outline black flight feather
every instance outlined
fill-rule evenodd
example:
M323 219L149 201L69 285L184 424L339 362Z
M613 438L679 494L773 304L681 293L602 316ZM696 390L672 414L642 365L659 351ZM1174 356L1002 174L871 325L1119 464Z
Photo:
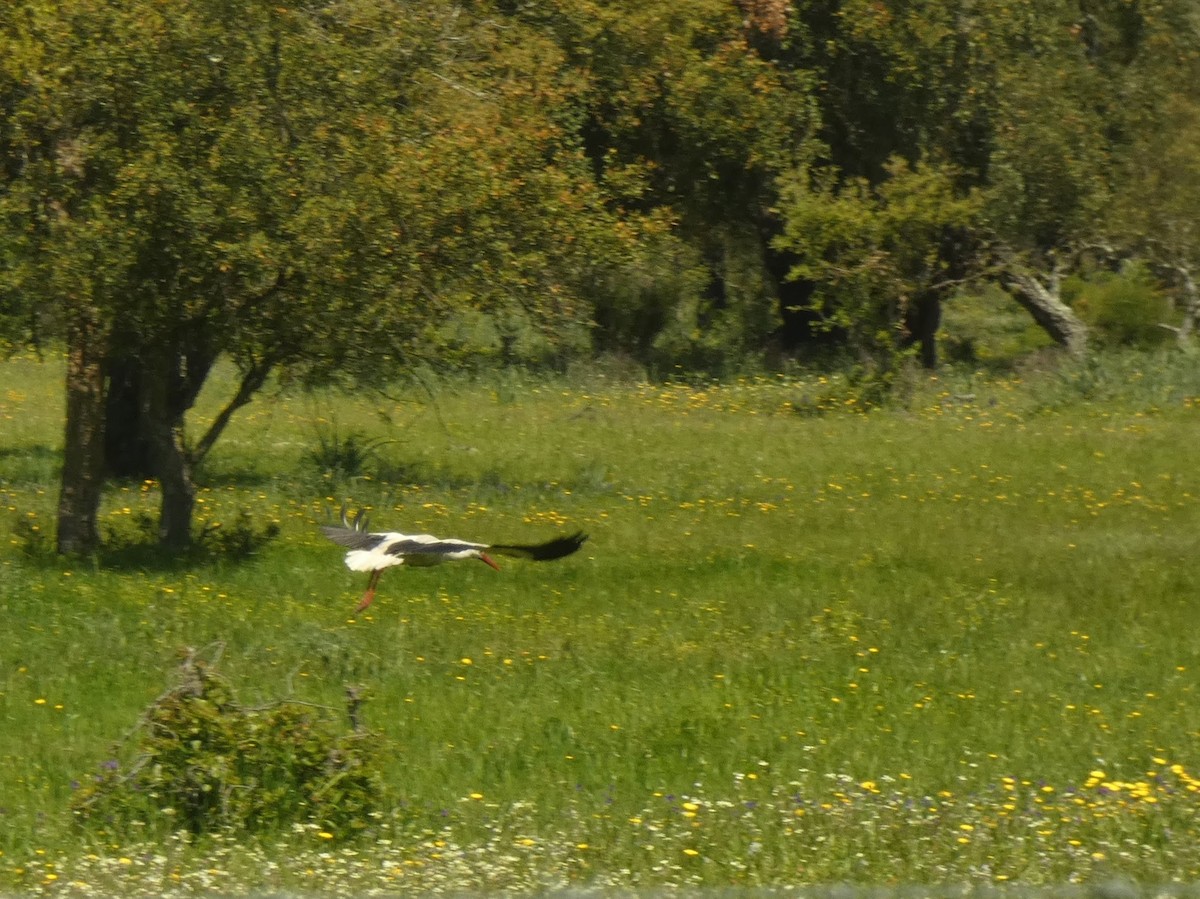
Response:
M398 556L422 554L436 555L453 553L468 549L485 549L485 545L452 540L437 541L433 542L411 539L407 540L400 540L388 546L384 553Z
M332 541L351 550L372 550L381 544L385 539L387 535L366 533L356 529L331 526L322 526L320 529L325 536Z
M347 506L343 504L340 511L342 526L321 526L321 530L328 539L351 550L372 550L384 541L385 536L381 534L372 534L367 532L368 518L365 510L360 510L351 517L348 514Z

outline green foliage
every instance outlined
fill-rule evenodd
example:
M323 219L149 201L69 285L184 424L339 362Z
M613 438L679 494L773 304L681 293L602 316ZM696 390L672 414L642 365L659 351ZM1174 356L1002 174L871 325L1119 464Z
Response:
M661 226L597 272L592 290L585 291L594 327L594 346L600 353L626 353L659 374L691 369L709 373L727 372L762 354L779 322L774 292L764 285L764 243L769 231L776 175L808 154L816 124L809 73L779 65L747 36L746 18L736 4L715 0L685 5L654 0L648 3L502 5L505 14L550 33L563 52L566 70L575 73L583 87L577 96L583 149L602 189L628 220Z
M145 510L139 510L120 520L107 522L104 534L104 544L107 550L119 552L142 548L154 547L158 540L158 528L156 518Z
M53 549L51 534L35 513L29 513L16 518L12 527L12 544L20 549L22 554L32 560L40 559L45 560L51 557Z
M990 157L985 218L990 230L1012 245L1038 255L1065 246L1099 232L1114 175L1103 132L1107 125L1116 125L1118 110L1108 109L1110 116L1104 115L1107 98L1094 96L1106 90L1096 72L1076 59L1064 70L1036 67L1010 71L1003 80L1005 91L999 104L1004 126L997 130L996 145Z
M720 253L715 272L708 270L695 258L691 267L677 266L657 283L678 288L662 307L660 325L648 352L642 354L654 376L701 376L726 377L752 370L781 324L779 305L773 286L768 284L762 265L763 244L755 237L732 229L719 236Z
M1113 346L1151 348L1165 342L1170 333L1163 325L1171 326L1175 317L1170 302L1144 266L1132 265L1119 273L1100 273L1079 281L1073 292L1073 307L1103 341Z
M615 207L586 162L572 107L582 84L547 40L528 29L498 29L485 9L477 19L449 1L410 8L372 0L293 8L257 0L236 9L222 0L102 6L83 0L54 4L25 0L0 21L0 40L17 60L0 71L0 162L6 178L0 197L0 242L4 255L0 318L44 306L58 333L86 347L99 365L78 369L67 456L80 464L64 469L66 480L100 470L97 422L107 413L101 384L82 389L83 372L128 370L137 386L128 420L160 443L150 455L174 470L155 472L172 491L163 495L163 540L180 546L190 541L189 465L203 458L235 414L279 368L309 384L347 375L376 380L441 353L445 322L475 311L496 315L501 336L535 329L545 345L580 331L588 316L583 299L604 272L637 252L642 238L666 230L666 218ZM221 414L194 444L183 444L186 414L220 354L233 359L244 375ZM72 482L64 494L89 498L63 510L60 531L95 534L93 493Z
M978 205L966 256L986 274L997 248L1032 271L1043 271L1073 255L1079 246L1102 243L1178 266L1195 247L1189 196L1194 193L1196 57L1193 52L1200 26L1189 3L1173 0L1148 5L1100 4L1084 11L1072 0L1037 3L978 2L966 7L928 2L902 3L855 0L838 4L835 15L824 2L796 3L781 57L816 74L821 87L815 94L826 158L841 178L861 177L874 186L890 180L889 163L897 156L914 165L946 164L957 170L956 184L979 190Z
M888 165L888 178L875 188L864 178L840 181L836 170L799 170L784 183L781 210L785 230L775 243L798 258L789 276L817 283L811 306L819 313L826 328L845 329L856 349L887 373L897 367L893 357L905 340L904 323L909 306L923 293L944 293L953 282L952 260L943 253L944 243L972 227L979 210L979 195L956 189L954 170L940 167L914 168L896 158Z
M1079 360L1055 360L1040 370L1035 362L1027 362L1022 367L1030 374L1028 395L1035 409L1059 412L1077 407L1082 403L1100 407L1134 401L1152 410L1175 404L1182 398L1185 405L1194 405L1190 398L1193 393L1200 393L1194 360L1188 355L1162 348L1155 351L1124 349L1092 353Z
M255 554L281 535L279 521L268 521L260 526L255 524L255 516L246 509L240 509L230 525L216 520L206 522L197 544L198 555L233 560L243 560Z
M185 828L192 833L270 834L288 831L293 825L314 825L342 839L367 830L382 804L378 738L361 732L338 733L325 710L285 701L266 708L247 708L238 702L228 681L190 650L179 669L178 684L154 701L139 720L136 754L125 766L111 761L74 798L71 805L78 825L93 836L113 838L143 825L163 833Z
M97 314L135 343L141 334L170 334L194 355L230 351L244 368L285 364L313 381L352 372L372 378L423 357L443 363L474 351L562 366L586 349L589 325L602 352L628 353L657 368L696 364L712 370L763 350L775 330L763 243L787 229L803 203L777 179L826 167L834 178L804 185L813 204L879 202L888 182L905 191L895 160L926 176L944 170L960 198L979 190L972 228L1043 263L1048 252L1105 235L1176 265L1193 257L1195 89L1194 16L1185 0L1102 6L1082 17L1075 2L976 2L967 10L933 2L812 2L537 4L435 2L412 8L374 0L295 8L256 1L236 10L220 0L97 8L94 3L22 0L5 20L0 151L7 180L0 202L0 331L62 328L72 315ZM888 342L874 303L842 312L871 343ZM908 243L924 252L938 244L920 207ZM493 318L494 333L478 338L479 315ZM848 227L864 213L828 211ZM180 362L173 346L155 366Z
M933 158L946 159L967 169L976 164L978 134L987 127L995 92L996 54L1003 54L1006 34L1014 29L1012 12L993 2L975 3L969 12L937 2L900 3L847 0L834 7L820 0L797 3L781 55L790 65L813 72L820 87L812 96L819 111L819 133L832 163L851 178L864 178L875 184L884 178L891 159L898 156L913 162Z
M1132 147L1118 161L1119 180L1103 226L1109 240L1156 264L1156 274L1171 279L1200 267L1200 228L1194 211L1200 203L1200 163L1194 150L1200 138L1200 60L1162 32L1154 35L1159 51L1137 59L1131 68L1140 75L1135 94L1139 102L1130 106L1128 115L1137 117L1130 130ZM1156 32L1170 30L1182 41L1194 46L1200 23L1193 10L1186 13L1167 3L1154 24Z
M31 71L42 71L39 91L12 90L8 100L17 113L2 150L14 160L33 154L36 164L19 166L2 202L14 267L4 286L62 310L65 295L83 297L124 340L153 346L181 340L181 351L226 350L245 367L270 363L323 373L349 368L378 377L381 367L433 349L424 343L429 325L472 308L521 312L547 330L575 319L578 289L603 242L625 244L577 152L578 138L556 121L576 90L570 78L558 76L555 50L528 32L499 31L444 4L411 10L399 22L391 5L356 0L322 11L254 3L233 13L226 3L209 2L94 11L88 3L24 4L31 27L12 26L11 40L27 52ZM444 55L472 47L449 75L443 74Z
M391 441L381 437L373 438L356 429L343 435L339 431L337 420L335 418L328 423L318 422L314 428L317 445L307 450L302 458L320 474L336 483L353 480L366 474L369 463L378 459L378 450Z
M789 401L789 408L798 415L805 418L820 417L837 413L868 413L888 408L904 408L911 400L918 366L909 354L896 354L894 366L884 368L869 360L863 363L847 363L839 371L804 382Z

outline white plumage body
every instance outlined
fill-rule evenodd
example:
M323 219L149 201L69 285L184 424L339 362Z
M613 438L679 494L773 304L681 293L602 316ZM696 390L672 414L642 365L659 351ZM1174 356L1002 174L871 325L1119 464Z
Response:
M370 549L353 549L347 552L345 562L348 568L355 571L366 572L403 565L427 567L447 562L481 557L487 548L487 544L477 544L454 540L443 540L428 534L408 535L392 532L368 535L383 538L378 545Z

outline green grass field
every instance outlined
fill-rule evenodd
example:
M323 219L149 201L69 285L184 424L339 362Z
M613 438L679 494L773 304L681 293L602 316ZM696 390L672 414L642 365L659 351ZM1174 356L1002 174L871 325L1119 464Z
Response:
M158 508L154 484L112 484L101 517L113 546L94 562L65 561L50 554L62 421L61 364L18 358L0 364L0 635L0 890L142 894L261 891L540 890L574 885L608 887L937 884L1194 883L1200 880L1200 468L1200 377L1192 360L1126 359L1000 381L952 375L920 382L905 406L860 414L837 380L777 378L704 386L626 384L594 376L547 380L512 373L360 398L269 393L242 412L201 473L200 525L279 522L280 536L245 559L217 554L173 561L136 542L140 518ZM113 758L145 707L171 684L182 646L218 653L219 667L248 706L287 696L340 709L347 683L366 688L365 720L386 737L387 812L354 840L305 825L260 839L188 838L155 820L118 837L73 830L68 807L77 786ZM315 530L344 502L371 509L373 526L484 540L531 541L583 528L592 536L582 553L561 562L386 572L368 614L351 616L365 582ZM306 457L335 432L378 442L357 478L321 471ZM196 414L212 416L227 385L217 380Z

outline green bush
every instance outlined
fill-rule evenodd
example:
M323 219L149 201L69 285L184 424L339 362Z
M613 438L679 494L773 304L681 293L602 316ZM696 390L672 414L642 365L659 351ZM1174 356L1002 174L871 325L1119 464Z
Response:
M197 541L200 551L209 555L229 559L244 559L256 553L259 549L279 536L280 528L278 521L269 521L260 527L256 526L252 515L247 509L241 509L231 523L226 525L218 521L211 521L206 524Z
M378 757L379 739L356 728L342 733L330 722L331 710L285 700L264 708L249 708L239 704L229 683L190 651L181 666L179 683L153 702L139 721L137 751L127 765L109 761L75 797L71 808L80 827L102 836L120 833L131 827L158 827L166 831L186 830L198 835L218 831L250 834L278 832L294 825L313 825L339 839L364 831L378 814L382 781ZM351 718L357 718L359 698L351 692Z
M379 448L391 441L383 438L371 438L358 431L352 431L345 435L341 435L335 418L327 427L318 423L315 427L317 445L305 452L303 459L319 473L335 482L352 480L366 475L368 466L373 460L377 460Z
M258 526L249 510L243 509L226 521L211 520L203 521L186 556L191 559L215 559L238 560L247 558L278 537L280 532L279 522L272 520ZM155 558L178 559L178 551L164 551L160 545L158 518L147 510L137 510L129 515L105 521L102 560L107 562L140 563L144 564Z
M1173 315L1170 304L1143 266L1131 265L1119 274L1101 273L1077 285L1073 306L1102 342L1112 346L1151 348L1162 343L1171 333L1160 325L1171 322Z

